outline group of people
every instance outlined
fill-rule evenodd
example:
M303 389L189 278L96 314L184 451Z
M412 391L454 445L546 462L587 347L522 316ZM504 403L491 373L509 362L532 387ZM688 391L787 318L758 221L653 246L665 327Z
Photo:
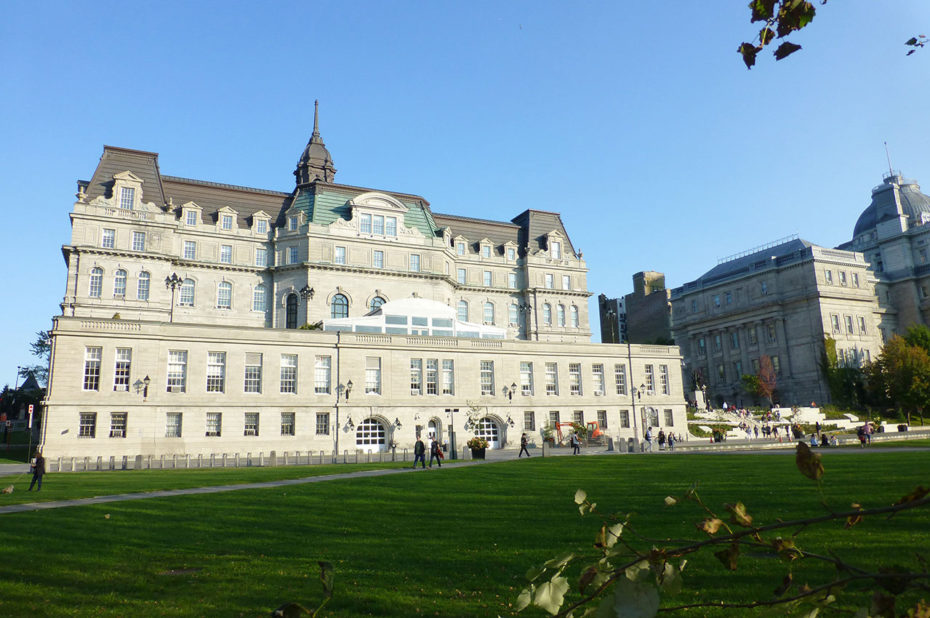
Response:
M430 453L429 468L433 468L433 461L437 461L437 466L441 468L444 457L443 448L433 436L430 443ZM414 447L414 453L415 457L413 467L415 470L418 460L421 464L421 468L424 469L427 467L425 458L426 446L422 439L418 434Z
M676 442L682 442L681 435L670 432L666 433L663 429L659 428L657 435L653 435L653 429L651 426L647 428L644 438L643 450L646 452L653 452L653 441L658 442L658 450L667 450L672 451Z

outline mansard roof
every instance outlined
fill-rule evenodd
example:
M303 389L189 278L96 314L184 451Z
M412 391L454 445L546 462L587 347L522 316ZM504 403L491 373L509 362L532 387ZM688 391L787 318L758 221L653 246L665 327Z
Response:
M100 161L90 181L83 184L88 201L98 197L112 198L113 180L114 175L126 171L130 171L143 181L142 192L142 202L151 202L160 207L167 203L161 180L158 164L158 153L110 146L105 145Z
M718 265L705 273L696 281L704 285L708 285L738 276L760 268L767 267L773 260L777 263L806 251L815 244L801 239L793 238L784 242L778 242L739 254L730 258L723 258Z
M512 219L512 222L522 227L519 244L526 247L528 253L549 249L546 242L546 235L553 231L557 231L563 238L567 246L563 247L564 251L577 256L577 252L573 246L563 224L559 213L529 209Z

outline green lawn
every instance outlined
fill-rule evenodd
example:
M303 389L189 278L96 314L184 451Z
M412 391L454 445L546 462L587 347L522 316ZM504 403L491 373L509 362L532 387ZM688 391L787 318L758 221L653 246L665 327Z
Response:
M717 509L741 499L759 523L823 513L815 485L796 471L793 453L780 454L566 457L527 460L331 482L0 515L2 535L0 615L61 616L261 616L287 600L311 603L320 596L317 560L330 560L336 568L336 595L323 612L326 616L508 616L528 568L563 552L590 549L598 523L580 516L572 497L582 487L601 508L632 513L642 532L653 537L699 538L693 524L704 517L693 505L663 506L665 495L682 493L696 480L705 502ZM838 511L859 500L865 507L889 505L919 484L930 485L927 452L824 451L826 501ZM346 472L355 466L303 468L48 474L41 497L47 499ZM806 549L835 552L847 558L907 563L915 551L926 550L930 513L927 509L887 519L868 520L848 531L839 524L801 534L799 544ZM768 598L784 573L784 564L763 556L746 558L737 572L728 574L712 556L690 559L683 592L665 605L714 598L725 600ZM830 576L796 563L795 579L813 584ZM14 494L0 496L0 506L33 497L18 488ZM714 615L707 609L690 615Z

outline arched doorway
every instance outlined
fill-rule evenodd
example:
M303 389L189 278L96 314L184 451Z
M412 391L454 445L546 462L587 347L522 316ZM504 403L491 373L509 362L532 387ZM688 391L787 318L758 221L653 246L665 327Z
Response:
M356 429L356 448L363 451L372 452L387 451L386 428L382 423L373 418L367 418L359 423Z
M645 418L644 420L646 427L651 427L655 428L660 427L658 409L651 407L645 408Z
M286 312L285 314L286 320L285 329L296 329L297 327L298 298L297 294L291 293L286 297Z
M428 423L426 435L429 440L435 439L440 442L442 442L442 426L440 421L435 418L431 418Z
M497 422L489 417L484 417L477 422L475 429L475 436L485 438L489 443L489 449L496 449L501 447L500 428Z

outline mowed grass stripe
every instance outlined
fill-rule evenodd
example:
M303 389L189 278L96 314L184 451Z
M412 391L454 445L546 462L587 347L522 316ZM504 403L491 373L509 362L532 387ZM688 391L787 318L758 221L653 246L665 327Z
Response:
M2 516L4 547L0 568L0 615L85 615L260 616L287 600L311 604L320 597L316 560L330 560L336 567L336 595L323 613L329 616L393 616L398 615L485 616L508 615L528 568L562 552L589 548L598 524L593 519L580 517L571 496L581 487L605 510L633 513L641 533L657 538L700 538L693 524L704 516L693 506L664 507L664 496L681 494L695 481L707 504L723 512L723 503L742 500L760 523L823 513L815 484L795 471L793 455L679 456L671 457L614 457L548 458L296 486L145 500ZM824 494L831 507L844 510L854 499L872 507L892 503L919 484L927 485L927 452L870 453L826 452ZM820 549L827 547L847 556L868 555L894 562L927 545L925 535L930 515L921 511L886 520L869 520L847 532L840 523L800 537ZM771 595L785 568L775 559L748 561L735 573L728 573L711 557L693 557L685 573L686 589L674 603L710 597L733 600ZM136 473L108 474L83 485L75 474L69 491L119 492ZM206 479L171 478L173 471L151 483L162 488ZM798 564L795 578L819 575ZM50 475L50 488L70 475ZM258 470L239 470L252 483ZM321 469L284 469L289 473Z

